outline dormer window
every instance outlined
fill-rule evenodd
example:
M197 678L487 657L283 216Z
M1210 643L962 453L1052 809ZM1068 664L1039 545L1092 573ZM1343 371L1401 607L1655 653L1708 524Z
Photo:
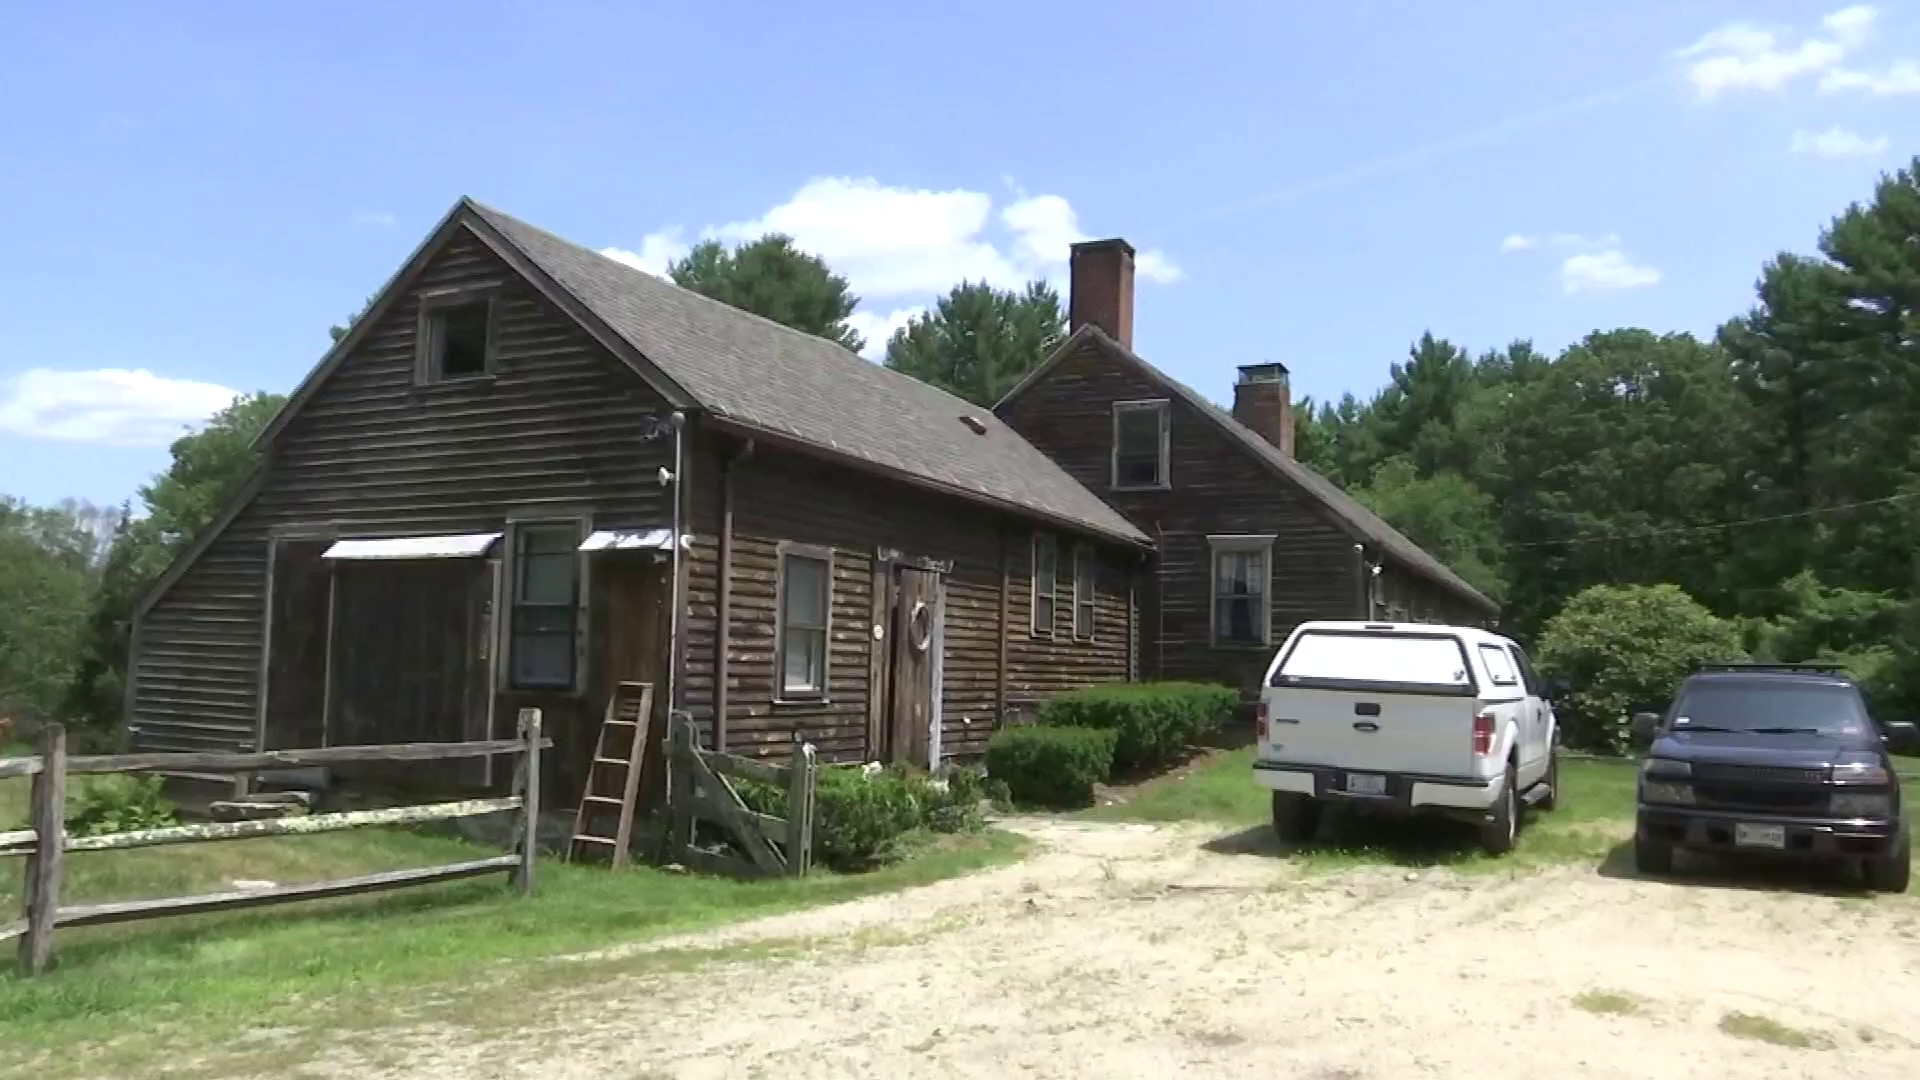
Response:
M488 297L468 295L427 299L422 307L419 337L418 376L420 382L445 382L487 376L493 369L492 303Z
M1113 441L1111 486L1115 489L1153 489L1169 487L1169 402L1165 399L1117 402L1113 403Z

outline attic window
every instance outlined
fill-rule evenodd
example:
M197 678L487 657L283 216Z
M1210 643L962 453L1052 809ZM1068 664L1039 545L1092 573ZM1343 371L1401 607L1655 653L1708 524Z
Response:
M1111 487L1115 489L1146 489L1169 487L1169 402L1164 399L1114 402L1112 406L1112 426L1113 430Z
M960 422L977 435L984 435L987 429L985 423L979 417L969 414L963 414L959 416Z
M441 382L486 376L492 369L491 301L487 298L468 296L428 301L421 311L419 374L421 382Z

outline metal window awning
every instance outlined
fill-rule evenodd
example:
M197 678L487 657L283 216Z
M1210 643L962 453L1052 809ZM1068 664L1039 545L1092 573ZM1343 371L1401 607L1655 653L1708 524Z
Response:
M646 530L600 530L592 532L578 547L579 552L587 552L638 550L670 550L672 543L672 532L667 529L650 529ZM681 538L682 547L689 545L690 537L684 533Z
M501 537L499 532L486 533L338 540L323 553L324 560L391 560L473 558L484 556Z

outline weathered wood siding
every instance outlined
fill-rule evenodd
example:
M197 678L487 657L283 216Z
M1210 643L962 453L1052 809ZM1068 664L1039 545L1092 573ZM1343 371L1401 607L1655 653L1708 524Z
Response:
M1382 571L1375 595L1374 615L1380 618L1401 621L1458 625L1491 625L1487 613L1465 602L1457 596L1426 578L1389 562Z
M1063 359L1007 408L1002 418L1155 540L1159 547L1151 597L1144 607L1142 658L1146 677L1218 681L1252 693L1276 647L1297 623L1313 618L1358 618L1362 601L1354 542L1317 501L1259 463L1217 425L1143 375L1089 346ZM1275 534L1271 558L1271 644L1263 646L1214 646L1211 631L1211 534ZM1110 479L1113 401L1170 398L1170 489L1150 491L1113 490Z
M637 433L642 415L664 408L636 378L517 276L475 237L460 230L352 350L273 445L259 493L154 605L138 630L130 720L144 749L197 749L251 744L258 715L269 531L277 526L325 526L341 537L499 531L510 514L576 517L595 527L662 526L670 519L668 496L652 475L671 460L672 439L644 442ZM421 295L428 293L495 284L497 368L490 380L415 385L415 339ZM548 707L548 726L580 704L574 695L522 694L503 701L502 724L511 724L518 703Z
M942 756L965 757L981 753L994 727L1000 642L1001 545L1004 528L1011 557L1007 669L1009 698L1035 696L1127 677L1127 551L1096 544L1102 557L1094 640L1072 641L1069 604L1062 600L1058 641L1035 641L1028 630L1028 525L1021 520L813 458L763 446L734 465L734 509L727 743L735 752L784 756L799 738L813 742L826 760L855 762L877 752L868 745L871 650L890 646L873 638L873 588L876 552L888 548L908 557L952 562L946 581L942 699ZM834 553L827 702L775 702L775 645L778 545L783 541L828 547ZM716 444L702 440L695 466L702 478L692 522L684 702L710 738L714 701L718 587L719 463ZM1062 597L1070 595L1071 537L1062 535Z

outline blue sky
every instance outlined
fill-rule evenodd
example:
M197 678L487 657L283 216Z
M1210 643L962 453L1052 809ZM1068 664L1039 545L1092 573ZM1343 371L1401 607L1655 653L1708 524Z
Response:
M853 0L835 5L499 4L12 4L0 17L0 334L0 491L31 499L120 500L166 461L166 441L235 390L289 390L326 349L326 331L386 279L457 196L467 193L578 241L654 264L690 239L784 226L854 279L865 325L882 331L961 276L1061 278L1070 239L1121 234L1152 255L1138 292L1135 344L1144 355L1219 401L1229 399L1234 365L1277 358L1293 368L1296 394L1371 393L1424 328L1479 349L1526 336L1553 350L1593 329L1627 325L1704 333L1749 305L1760 265L1779 249L1811 250L1820 225L1920 147L1920 10L1777 2L1627 0L1601 5L1502 3L939 5L948 15Z

